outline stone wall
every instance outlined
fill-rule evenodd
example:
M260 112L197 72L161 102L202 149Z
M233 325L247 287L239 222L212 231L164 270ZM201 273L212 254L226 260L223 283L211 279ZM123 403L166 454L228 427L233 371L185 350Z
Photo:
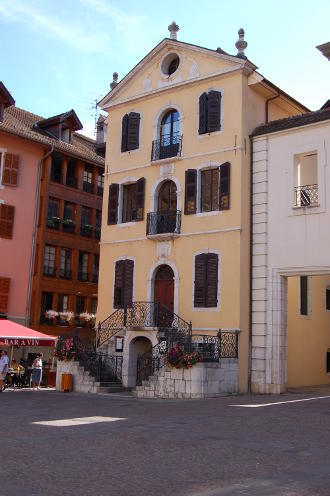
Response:
M190 369L178 369L167 366L159 371L155 375L150 377L147 381L143 381L142 386L137 386L133 394L140 398L174 398L178 399L203 398L220 396L226 394L236 394L238 391L238 363L237 359L222 359L220 363L200 363L195 365Z
M72 374L73 378L73 391L80 392L93 393L97 393L99 390L100 384L94 380L96 379L83 369L83 367L78 364L80 363L73 361L57 361L56 385L56 389L61 392L61 378L62 374Z

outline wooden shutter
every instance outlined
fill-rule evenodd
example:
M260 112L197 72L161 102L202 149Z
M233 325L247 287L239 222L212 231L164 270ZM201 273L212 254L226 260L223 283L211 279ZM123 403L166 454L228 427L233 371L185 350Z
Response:
M0 312L6 314L8 310L9 295L10 285L10 278L0 277Z
M122 308L124 303L123 293L124 285L124 260L122 260L115 263L115 274L114 295L114 308Z
M140 115L139 113L131 112L128 117L128 127L127 146L127 150L133 150L139 148L139 133L140 119Z
M144 213L145 193L145 178L141 178L137 181L136 186L136 197L137 221L142 221L144 217Z
M206 254L206 307L216 307L218 302L218 255L213 253Z
M5 156L3 174L2 183L5 185L16 186L18 181L19 163L19 156L17 155L6 153Z
M125 260L124 271L124 303L129 307L133 306L132 305L133 293L133 280L134 262L131 260Z
M200 96L199 101L199 134L205 134L207 131L207 124L208 104L208 98L207 93L204 93Z
M4 204L0 204L0 236L1 238L12 239L13 225L14 221L14 217L15 207L13 206L8 205Z
M127 151L127 145L128 127L128 114L125 114L122 120L122 134L121 147L121 151L123 152Z
M134 262L131 260L121 260L116 262L115 269L114 299L114 308L123 308L125 304L129 306L133 305L132 304L133 290L133 278Z
M206 301L206 254L200 254L195 257L195 270L194 293L194 307L206 307L205 299Z
M108 211L108 225L116 224L118 220L118 203L119 189L119 185L114 183L109 186Z
M196 208L197 180L197 169L189 169L185 171L185 208L184 212L186 215L195 214L196 212Z
M219 210L228 210L230 207L230 163L226 162L220 166L220 170L219 193Z
M221 93L217 91L210 91L208 94L208 114L207 119L208 123L208 127L207 131L212 132L220 130L220 109L221 97Z

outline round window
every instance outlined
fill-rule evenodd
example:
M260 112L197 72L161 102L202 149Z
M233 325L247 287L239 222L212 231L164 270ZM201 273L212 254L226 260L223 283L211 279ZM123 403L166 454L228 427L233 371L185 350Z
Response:
M163 61L161 67L163 74L167 75L168 76L172 75L177 69L179 65L180 61L180 59L178 55L174 53L171 53L166 56Z

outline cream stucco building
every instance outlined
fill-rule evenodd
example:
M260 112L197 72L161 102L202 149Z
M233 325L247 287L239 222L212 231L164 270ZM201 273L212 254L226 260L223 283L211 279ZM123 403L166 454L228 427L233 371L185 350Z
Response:
M144 325L150 316L156 314L155 303L167 309L162 315L164 327L189 327L193 334L216 336L219 329L238 334L238 359L229 367L236 374L231 391L248 391L250 328L250 135L255 127L265 121L303 113L307 109L262 76L245 55L244 30L239 30L238 55L229 55L219 48L212 50L176 40L177 26L173 23L169 28L172 36L163 40L118 83L116 73L109 93L100 102L101 108L108 113L106 160L100 263L98 321L102 322L99 331L99 341L118 354L123 353L123 383L131 387L136 384L137 356L158 345L160 333L157 324ZM130 309L134 305L134 313L123 314L123 307ZM137 312L145 318L134 323Z

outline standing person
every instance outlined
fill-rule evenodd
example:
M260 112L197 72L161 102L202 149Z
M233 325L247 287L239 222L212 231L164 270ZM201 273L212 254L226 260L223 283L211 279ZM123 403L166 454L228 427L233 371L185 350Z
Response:
M4 388L4 382L7 374L9 361L7 354L7 351L3 350L1 351L0 360L0 392L3 392Z
M35 389L40 389L40 385L42 377L42 359L43 355L41 352L35 359L33 363L32 380L34 390Z

